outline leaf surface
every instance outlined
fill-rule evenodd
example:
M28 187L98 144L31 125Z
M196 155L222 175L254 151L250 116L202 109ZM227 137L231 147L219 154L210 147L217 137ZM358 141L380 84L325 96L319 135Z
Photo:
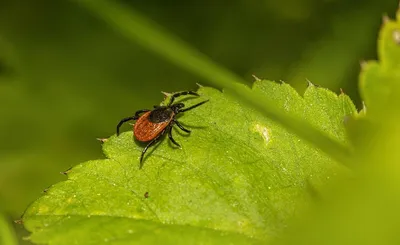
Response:
M103 144L103 150L108 159L89 161L81 164L68 171L68 179L51 187L47 193L30 206L24 216L25 227L32 232L31 240L35 242L52 244L73 241L77 244L87 244L93 241L97 244L106 244L109 240L121 244L150 244L156 241L163 241L167 244L173 244L177 241L187 244L217 244L229 242L236 244L253 244L273 237L285 227L288 221L306 204L310 197L310 185L314 188L346 170L319 150L314 148L280 126L239 101L230 95L211 88L203 87L198 90L200 98L186 97L181 100L189 106L208 98L210 102L178 116L178 120L193 132L189 135L177 129L172 130L175 140L182 145L182 149L175 148L166 137L145 155L143 168L139 170L139 156L144 145L134 142L131 130L118 136L112 136ZM346 116L354 114L356 110L350 99L344 93L338 96L328 90L311 86L307 89L303 99L290 85L258 80L252 90L262 93L275 101L278 108L307 121L323 133L346 145L346 137L343 123Z

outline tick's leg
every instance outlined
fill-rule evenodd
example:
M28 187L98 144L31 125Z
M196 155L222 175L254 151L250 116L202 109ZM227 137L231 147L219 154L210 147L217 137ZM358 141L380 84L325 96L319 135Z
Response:
M210 100L205 100L207 101L203 101L199 103L184 109L179 110L179 112L184 112L195 108L209 101Z
M135 117L128 117L123 119L118 123L116 133L117 131L117 135L118 137L120 133L119 131L120 127L126 122L133 120L136 120Z
M200 95L195 92L191 91L182 91L184 92L179 92L172 95L169 103L168 106L172 105L173 101L174 103L175 98L176 98L183 95L193 95L198 96Z
M183 127L178 121L174 120L174 122L181 130L185 132L190 133L191 131Z
M146 112L151 110L145 109L143 110L136 111L134 116L125 118L120 121L117 126L117 137L119 134L119 130L122 125L126 122L133 120L137 120L140 116L141 113Z
M136 121L140 116L140 114L146 112L151 111L148 109L142 109L144 110L139 110L135 112L135 117L134 115L135 119Z
M154 144L159 140L160 136L161 136L165 133L161 133L161 134L149 142L146 146L142 151L140 159L140 169L142 168L142 164L144 155L148 149L148 148Z
M172 143L179 147L180 148L181 148L180 144L176 142L172 136L172 125L167 129L168 131L168 136Z

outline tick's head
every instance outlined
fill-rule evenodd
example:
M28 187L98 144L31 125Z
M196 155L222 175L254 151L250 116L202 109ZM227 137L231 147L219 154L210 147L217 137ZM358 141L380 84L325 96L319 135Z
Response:
M176 114L178 113L180 109L182 109L185 105L182 103L177 103L170 106L172 107L170 107L174 112Z

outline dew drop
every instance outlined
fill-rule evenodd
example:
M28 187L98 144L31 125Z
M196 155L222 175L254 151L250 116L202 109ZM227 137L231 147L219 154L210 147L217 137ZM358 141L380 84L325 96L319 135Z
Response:
M258 132L263 138L265 142L266 145L270 140L271 136L270 134L270 130L266 127L262 125L258 124L256 124L254 128L256 132Z

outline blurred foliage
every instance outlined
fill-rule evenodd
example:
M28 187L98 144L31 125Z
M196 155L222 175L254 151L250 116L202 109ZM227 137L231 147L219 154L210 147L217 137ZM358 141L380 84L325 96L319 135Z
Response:
M14 230L9 221L1 214L0 215L0 244L9 245L14 245L18 244L16 235Z
M138 109L157 103L163 98L159 91L175 91L195 88L195 82L206 83L197 77L179 69L141 48L133 45L74 3L66 1L55 1L1 0L0 8L0 136L3 140L0 144L0 209L15 219L22 213L27 204L39 196L41 191L51 184L63 179L58 173L79 162L102 157L99 144L94 138L112 135L118 120ZM219 63L250 81L251 74L270 79L284 80L301 89L308 77L312 82L337 91L342 88L360 105L356 88L359 61L366 58L374 58L376 37L383 12L392 13L398 3L392 0L376 1L315 0L287 1L250 1L243 0L214 2L210 1L124 1L133 8L158 23Z
M327 185L319 194L318 202L312 204L308 211L289 228L287 233L276 241L276 244L367 244L400 244L400 238L397 228L399 224L400 216L399 208L400 202L400 188L399 184L400 174L400 153L398 149L400 142L400 103L399 99L400 91L400 8L394 20L384 17L378 40L378 60L373 60L362 63L362 70L360 74L360 92L366 105L366 113L355 120L349 120L348 125L350 138L353 142L355 153L353 170L354 178L341 180L331 185Z

